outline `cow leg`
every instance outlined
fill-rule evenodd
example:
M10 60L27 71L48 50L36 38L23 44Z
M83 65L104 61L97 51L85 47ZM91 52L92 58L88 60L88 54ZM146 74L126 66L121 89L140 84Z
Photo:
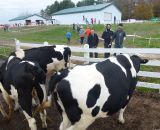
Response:
M36 102L35 98L33 96L32 101L32 106L34 107L38 105Z
M47 114L45 109L44 111L45 106L46 108L45 103L47 99L46 89L44 84L38 84L40 85L36 85L36 91L39 99L40 105L39 107L41 108L40 111L40 116L42 123L42 128L47 128L47 123L46 122Z
M125 122L124 117L123 115L126 108L125 106L124 108L120 109L119 118L118 116L118 121L122 124L126 123Z
M33 88L32 93L32 106L34 107L38 105L39 103L36 102L37 93L36 92L35 88Z
M33 117L29 116L26 111L23 111L23 113L25 116L28 122L29 126L31 130L37 130L36 121Z
M2 95L9 108L9 112L6 118L9 120L11 117L13 110L13 103L11 98L4 88L3 87L3 86L0 82L0 89L2 93Z
M77 122L73 125L67 129L65 130L85 130L96 120L91 117L88 118L87 116L83 116L81 120Z
M47 124L46 121L47 115L46 110L43 110L43 112L40 112L40 117L42 121L42 128L47 128Z
M11 91L10 89L11 94L10 97L14 100L15 106L14 107L14 111L17 111L20 107L18 101L18 93L14 86L12 84L11 87Z
M71 123L68 118L66 114L63 113L62 115L63 119L63 121L62 121L59 129L61 130L65 130L71 126Z
M31 130L37 130L36 121L32 116L32 95L30 90L28 91L20 91L18 94L19 103L22 109L23 113L26 118L26 119L28 122L29 126Z

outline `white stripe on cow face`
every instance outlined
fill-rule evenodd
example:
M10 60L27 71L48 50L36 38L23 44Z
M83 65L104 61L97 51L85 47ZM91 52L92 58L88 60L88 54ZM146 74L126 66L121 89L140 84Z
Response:
M132 60L131 60L129 55L125 54L121 54L123 55L127 58L131 65L131 69L130 70L133 78L137 76L137 73L134 67Z
M14 57L15 56L10 56L8 59L6 67L6 71L7 69L8 64Z
M119 66L127 77L127 73L125 68L119 63L115 57L112 57L107 60L109 60L113 63Z
M23 63L28 63L33 66L35 66L35 63L34 63L30 61L21 61L20 64Z
M23 49L19 49L15 52L16 56L17 57L21 59L25 57L25 53Z
M44 103L47 99L46 89L44 84L40 84L42 90L44 95L43 100Z
M28 122L29 126L31 130L37 130L36 121L35 119L31 117L24 111L23 112L23 113L25 116Z

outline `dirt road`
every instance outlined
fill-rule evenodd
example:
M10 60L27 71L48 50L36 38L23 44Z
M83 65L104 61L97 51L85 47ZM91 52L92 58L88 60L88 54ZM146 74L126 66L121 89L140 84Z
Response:
M88 128L87 130L159 130L160 128L160 94L156 93L143 93L135 92L135 93L128 106L124 115L126 122L124 125L119 124L117 120L118 115L116 114L111 117L102 119L99 119ZM23 115L18 112L15 112L13 116L11 121L9 122L4 121L4 120L0 114L0 130L29 130L29 128L27 122L23 119L25 119ZM57 110L55 106L53 107L48 109L47 112L50 119L50 122L48 119L48 130L58 130L59 125L61 121L61 120L60 116ZM36 115L38 127L38 130L41 130L41 122L38 115L37 117Z

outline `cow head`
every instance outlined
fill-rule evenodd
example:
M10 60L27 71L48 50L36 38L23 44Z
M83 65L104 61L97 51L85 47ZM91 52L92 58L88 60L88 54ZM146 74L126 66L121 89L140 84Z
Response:
M146 64L148 61L148 59L142 59L138 56L136 55L134 55L130 57L133 63L135 69L137 73L139 72L140 68L140 64Z

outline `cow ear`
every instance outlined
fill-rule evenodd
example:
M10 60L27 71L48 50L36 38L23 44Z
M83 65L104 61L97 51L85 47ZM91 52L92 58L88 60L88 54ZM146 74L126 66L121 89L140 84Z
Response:
M147 59L141 59L140 63L145 64L150 60Z

